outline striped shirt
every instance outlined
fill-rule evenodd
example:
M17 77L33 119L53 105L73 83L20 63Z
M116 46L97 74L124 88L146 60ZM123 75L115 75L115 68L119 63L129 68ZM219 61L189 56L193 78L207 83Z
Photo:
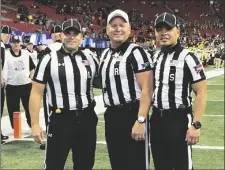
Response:
M31 51L28 49L26 50L28 51L30 56L33 61L33 62L35 65L36 68L38 61L37 56L37 52L35 50Z
M135 74L138 73L151 70L153 69L152 65L152 61L149 53L139 46L133 43L125 42L116 50L109 48L105 49L102 54L100 58L100 66L99 73L101 77L102 86L103 90L103 97L105 106L111 106L123 104L131 102L136 100L140 100L141 92L141 88L136 79Z
M5 46L3 42L1 40L1 67L0 65L1 69L0 67L1 71L1 81L2 85L4 83L6 83L8 75L7 74L7 69L8 69L6 64L5 63Z
M92 103L94 99L93 88L92 83L95 76L98 68L99 63L96 57L93 53L84 52L80 50L73 55L66 53L62 47L60 50L51 52L52 53L48 54L41 59L36 69L33 80L42 84L46 84L47 94L49 105L55 108L61 108L71 110L76 110L88 107Z
M199 58L190 51L182 48L179 43L176 45L167 52L159 51L154 55L153 64L154 62L154 79L155 83L153 105L158 108L163 109L171 109L182 107L187 107L192 105L191 91L192 91L191 85L198 82L206 79L203 67L201 62Z
M1 40L1 55L2 65L2 69L4 67L5 55L5 46L3 42Z

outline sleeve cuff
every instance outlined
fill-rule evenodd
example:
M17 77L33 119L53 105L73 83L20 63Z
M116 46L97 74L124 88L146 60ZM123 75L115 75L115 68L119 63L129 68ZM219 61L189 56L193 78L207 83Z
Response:
M46 84L46 82L35 79L32 79L32 81L42 84Z
M195 81L192 81L191 84L194 84L207 79L205 78L207 77L202 77L202 78Z
M146 69L140 70L133 72L135 73L139 73L147 71L152 71L154 69L152 68L148 68Z

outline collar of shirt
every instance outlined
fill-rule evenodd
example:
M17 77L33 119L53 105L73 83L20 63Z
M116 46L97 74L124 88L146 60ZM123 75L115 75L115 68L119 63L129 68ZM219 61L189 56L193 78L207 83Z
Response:
M111 46L110 44L110 49L113 53L120 52L124 53L127 49L130 44L130 43L128 40L126 41L119 46L115 49L111 47Z
M81 53L81 50L79 48L77 52L76 52L72 55L72 54L65 51L63 47L61 47L60 52L65 55L62 57L68 56L75 56Z
M12 56L16 57L20 57L21 55L21 50L19 51L19 55L16 55L12 49L10 49L10 54L11 52Z
M3 41L1 39L1 47L5 48L5 45Z
M170 53L170 54L178 50L182 49L181 44L178 42L177 44L173 46L169 46L163 47L161 49L162 52L166 53Z
M54 41L57 42L61 43L63 41L59 40Z
M26 50L29 51L31 53L35 52L33 51L31 51L28 49Z

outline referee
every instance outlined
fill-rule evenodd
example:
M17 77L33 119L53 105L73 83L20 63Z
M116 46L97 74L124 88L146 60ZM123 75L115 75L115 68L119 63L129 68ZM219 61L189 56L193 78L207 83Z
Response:
M92 170L94 163L96 144L96 128L98 120L97 116L94 110L95 103L94 99L92 83L98 68L98 59L90 53L81 51L79 47L83 37L81 33L81 27L79 21L72 19L70 19L63 22L62 27L64 35L63 44L62 48L57 51L53 51L42 58L37 67L34 76L29 108L30 108L32 125L32 135L37 143L42 144L43 137L43 133L39 123L39 114L42 95L46 85L48 98L48 103L50 106L49 124L48 125L46 149L45 170L63 170L70 149L72 149L73 156L72 157L74 164L74 169L79 170Z
M191 154L191 146L195 144L199 141L202 116L205 110L206 104L206 79L202 64L199 58L195 56L193 52L182 48L178 40L180 33L176 17L169 13L163 13L156 18L155 23L155 30L156 40L159 41L161 48L155 55L153 60L154 66L154 87L153 112L150 119L150 131L151 147L154 164L156 170L189 170L193 168ZM194 117L192 113L192 105L191 92L193 91L195 95L195 100Z
M50 54L53 51L58 51L62 46L62 42L61 40L63 35L62 32L61 27L60 25L56 25L52 27L51 32L51 37L53 41L53 43L51 44L46 48L45 49L42 55L43 55L42 57L46 55L46 54ZM44 115L45 119L46 131L47 131L49 112L48 100L47 95L47 89L45 89L43 96L43 101Z
M0 63L1 69L0 67L1 71L0 73L1 77L1 95L0 93L1 97L1 117L2 117L4 105L5 97L5 92L4 90L6 86L6 80L3 79L3 77L7 77L7 75L4 75L6 74L2 72L2 69L5 69L3 68L8 66L6 65L5 64L5 46L4 44L8 42L10 38L11 32L12 32L10 27L6 25L5 25L1 27L1 61L0 59L1 65ZM6 136L4 136L1 132L1 143L5 143L3 142L9 138L10 137Z
M52 27L51 32L51 37L53 41L53 43L49 45L46 49L48 48L52 51L56 51L60 49L62 45L63 34L62 33L61 27L60 25L56 25Z
M110 40L110 47L104 50L100 58L100 68L99 73L101 77L103 92L104 103L107 108L105 114L105 134L109 155L111 166L113 170L123 169L136 170L143 170L148 169L149 157L148 136L145 142L145 135L148 133L146 127L148 127L148 121L147 121L151 100L153 88L153 80L152 61L149 53L139 46L133 43L130 43L128 39L130 35L131 28L127 14L121 10L116 10L109 14L107 21L107 26L106 30Z

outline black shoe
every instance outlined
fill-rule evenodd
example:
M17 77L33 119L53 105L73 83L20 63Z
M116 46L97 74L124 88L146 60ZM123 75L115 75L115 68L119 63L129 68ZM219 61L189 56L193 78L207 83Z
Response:
M41 150L45 150L46 149L46 145L45 144L41 144L40 147Z
M1 144L4 144L5 142L6 141L2 141L1 139Z
M10 138L7 136L5 136L1 134L1 141L8 140Z

